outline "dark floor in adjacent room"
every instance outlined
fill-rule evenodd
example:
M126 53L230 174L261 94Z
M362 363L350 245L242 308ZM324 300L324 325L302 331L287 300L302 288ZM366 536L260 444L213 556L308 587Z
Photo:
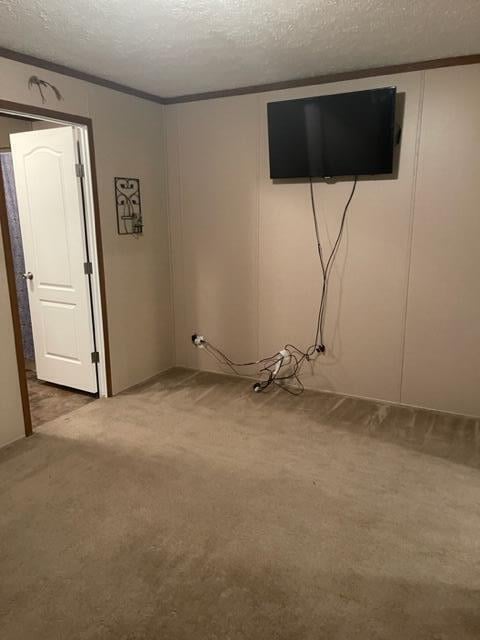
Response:
M46 423L86 405L96 399L94 395L51 384L37 379L35 372L31 370L26 370L30 408L33 428L35 429Z
M479 421L309 391L297 399L279 391L253 395L249 381L177 369L123 395L96 401L46 424L33 436L0 451L0 638L7 640L271 640L478 640L480 632L480 428Z

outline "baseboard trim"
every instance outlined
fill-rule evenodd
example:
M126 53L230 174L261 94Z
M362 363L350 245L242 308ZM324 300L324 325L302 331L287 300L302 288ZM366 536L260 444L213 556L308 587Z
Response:
M305 390L310 392L326 394L342 398L348 398L381 404L406 409L419 410L440 415L447 415L461 419L476 420L480 421L480 417L472 414L465 414L452 411L442 410L422 405L409 404L356 394L350 394L337 391L316 388L311 386L305 385ZM177 365L170 369L178 369L187 370L198 373L205 373L214 374L234 379L242 379L250 383L259 379L257 377L241 375L236 376L231 373L207 368L201 369L197 369L189 366ZM299 396L288 395L294 400Z

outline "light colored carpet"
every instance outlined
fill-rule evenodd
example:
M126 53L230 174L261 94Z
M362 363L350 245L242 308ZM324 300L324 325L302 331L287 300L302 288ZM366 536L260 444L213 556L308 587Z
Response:
M142 387L109 400L98 400L43 427L35 436L0 451L0 639L5 640L377 640L478 640L480 633L480 433L479 422L312 392L296 399L278 391L265 395L252 394L249 382L210 374L175 370Z

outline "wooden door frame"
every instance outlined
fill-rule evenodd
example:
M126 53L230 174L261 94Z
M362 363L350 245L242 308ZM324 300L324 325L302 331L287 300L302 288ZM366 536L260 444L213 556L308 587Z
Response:
M107 316L105 275L99 207L98 188L94 146L93 123L91 118L3 100L0 99L0 111L10 112L27 116L37 116L66 123L86 126L90 159L91 182L93 199L93 208L98 266L98 278L100 293L103 338L105 355L105 367L107 395L112 397L112 386L110 348ZM25 428L25 435L29 437L33 433L26 375L23 353L22 338L11 243L8 224L7 210L3 180L0 178L0 228L2 233L3 245L14 335L17 364ZM3 114L8 118L8 113Z

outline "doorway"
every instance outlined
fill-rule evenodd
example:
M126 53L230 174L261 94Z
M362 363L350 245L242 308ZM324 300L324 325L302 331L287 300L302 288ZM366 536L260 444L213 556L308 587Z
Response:
M90 152L93 141L88 124L10 110L0 110L0 151L2 187L0 195L0 213L16 341L18 367L24 405L26 434L45 423L85 405L100 396L111 395L101 250L97 212L95 208L94 177Z

